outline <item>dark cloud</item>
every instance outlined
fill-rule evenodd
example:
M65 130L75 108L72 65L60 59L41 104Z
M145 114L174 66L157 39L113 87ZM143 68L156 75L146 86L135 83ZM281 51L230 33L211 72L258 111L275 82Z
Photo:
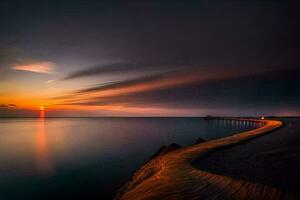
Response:
M134 85L140 84L147 83L160 80L167 77L178 74L178 72L169 72L167 73L160 73L149 75L144 76L120 81L111 82L103 84L100 84L96 86L91 87L84 89L78 90L68 95L66 95L54 97L51 99L67 99L72 97L77 94L81 94L93 92L99 92L114 89L118 89L131 86L136 86Z
M76 1L71 4L61 1L46 2L32 4L25 2L17 5L8 2L2 5L2 29L0 33L3 39L23 48L26 53L45 58L49 60L55 59L60 60L95 60L103 59L132 60L143 63L169 63L173 64L180 63L221 68L235 69L244 67L249 68L271 68L299 64L299 57L296 52L299 48L299 31L297 17L297 11L289 1L213 1L178 1L174 2L146 1L137 1L122 3L113 2L81 1ZM83 70L82 74L89 74L94 73ZM80 76L80 73L75 73L74 77ZM106 72L100 69L100 73Z
M167 73L161 73L157 74L149 75L144 76L123 81L119 81L111 83L103 84L98 86L80 90L79 90L75 93L80 93L78 94L93 92L97 91L98 92L107 90L125 88L125 87L134 86L140 84L144 84L151 83L157 81L159 81L165 78L169 78L173 76L180 76L181 74L184 75L184 73L180 72L169 72Z
M300 27L297 7L289 1L220 1L216 0L206 1L135 1L123 2L75 1L71 3L67 1L20 2L16 3L9 1L1 4L0 13L0 42L12 47L0 51L0 70L14 63L28 59L53 61L59 66L62 73L73 72L63 76L56 84L69 84L65 81L85 78L95 86L80 90L74 89L74 93L57 98L72 104L96 105L123 104L129 106L161 106L179 108L183 107L220 109L229 108L236 111L242 108L245 112L270 107L276 110L276 106L293 110L298 110L299 93L297 89L300 63ZM86 94L152 83L176 76L177 80L183 79L193 74L198 75L208 74L208 78L165 87L158 87L151 90L119 94L91 99L84 99ZM82 96L84 103L73 101L72 97ZM104 82L97 85L96 79L90 80L93 76ZM0 79L5 76L1 72ZM74 87L80 86L72 82Z
M17 106L14 104L1 104L0 107L0 117L39 117L39 111L35 110L21 108Z
M122 73L127 72L131 70L137 70L139 69L137 65L136 64L123 62L124 63L119 63L101 64L96 66L90 67L87 69L80 70L70 74L64 77L62 80L67 80L79 78L84 77L86 77L98 75L104 75L118 73Z
M300 69L294 69L271 71L228 79L220 80L214 80L198 83L191 85L172 88L127 94L115 95L117 96L103 97L95 98L83 103L78 103L81 105L101 105L122 104L131 107L155 107L159 106L173 108L196 108L219 109L225 108L232 109L242 109L240 110L253 109L252 113L275 109L288 110L292 108L295 110L300 111L300 102L299 104L300 94L298 87L300 83L298 76L300 73Z
M131 63L129 62L116 62L118 63L113 63L101 64L81 70L74 72L64 77L62 80L69 80L78 78L94 76L115 75L120 75L126 73L124 74L136 73L136 74L144 72L153 73L158 71L159 70L162 74L166 71L172 71L184 68L185 69L192 68L192 66L185 66L177 64L178 63L172 64L168 64L170 65L156 63L156 64Z
M16 104L1 104L0 107L5 108L12 108L13 106L13 108L18 106L14 105Z
M191 68L189 70L188 68L183 70L176 70L168 72L161 72L149 75L139 76L134 78L101 84L91 87L75 91L67 95L53 97L53 99L64 100L68 101L74 97L80 95L84 96L82 98L91 93L100 93L101 96L101 92L109 92L105 95L114 96L118 96L118 93L132 93L144 91L155 90L160 90L169 88L182 87L182 85L192 85L196 82L204 82L209 80L222 79L227 79L230 77L237 75L234 73L212 73L214 74L208 73Z

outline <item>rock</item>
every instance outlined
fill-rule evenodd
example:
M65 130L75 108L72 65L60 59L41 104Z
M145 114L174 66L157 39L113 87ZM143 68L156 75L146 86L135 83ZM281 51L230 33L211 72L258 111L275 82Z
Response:
M181 148L181 146L175 143L171 143L171 144L167 146L163 145L163 146L159 148L159 150L154 153L150 158L150 160L156 158L156 157L164 155L170 152L171 151L177 150L177 149Z
M138 185L155 174L156 173L161 170L161 165L159 159L152 159L143 166L138 170L135 172L133 177L123 186L119 189L117 194L114 200L120 200L124 194L125 194L136 187Z
M200 137L199 137L195 143L195 144L199 144L205 142L206 140Z
M150 158L150 160L151 160L157 157L162 153L165 148L166 148L168 147L164 145L158 149Z
M124 186L120 188L114 200L118 200L122 198L122 196L131 190L144 181L149 178L161 169L160 159L154 159L159 156L164 155L172 151L182 148L181 146L175 143L171 143L169 146L164 145L161 147L151 156L149 161L144 164L134 175L131 180L127 182Z
M182 146L179 146L181 145L174 143L172 143L166 147L160 154L160 155L164 155L172 151L182 148Z

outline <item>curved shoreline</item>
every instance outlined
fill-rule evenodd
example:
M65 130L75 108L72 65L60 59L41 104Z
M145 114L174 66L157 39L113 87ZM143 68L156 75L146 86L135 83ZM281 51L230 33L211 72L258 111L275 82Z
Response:
M253 122L264 123L264 126L252 130L239 133L226 137L183 148L151 160L135 173L134 177L121 190L115 199L204 199L208 198L235 199L257 199L261 198L268 199L276 199L276 197L283 199L293 199L293 194L287 193L277 188L247 181L238 180L231 177L210 173L197 168L192 164L207 155L211 152L229 146L251 139L269 132L282 126L284 124L280 121L268 120L242 119L234 119L240 121L249 121Z

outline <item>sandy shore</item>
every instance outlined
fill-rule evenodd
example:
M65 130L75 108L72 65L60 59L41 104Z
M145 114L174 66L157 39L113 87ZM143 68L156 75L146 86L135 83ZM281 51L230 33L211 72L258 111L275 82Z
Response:
M212 156L213 152L222 151L228 147L253 138L257 136L263 135L282 126L282 121L264 120L265 126L260 128L231 136L183 148L156 158L147 163L139 170L135 174L131 181L124 186L115 199L297 199L297 195L292 192L284 190L280 188L254 182L247 179L243 180L225 175L221 175L222 173L216 173L205 171L200 164L202 159L207 159ZM211 169L212 164L206 168Z

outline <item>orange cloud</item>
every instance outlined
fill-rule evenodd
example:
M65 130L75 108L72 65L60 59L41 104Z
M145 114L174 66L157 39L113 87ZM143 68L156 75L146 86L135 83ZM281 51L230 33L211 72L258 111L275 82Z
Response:
M143 78L141 80L130 82L132 81L125 81L115 85L101 87L78 91L72 94L66 95L62 97L57 99L58 101L78 103L87 100L94 98L105 97L116 97L120 95L126 94L130 94L148 91L165 89L184 85L191 84L195 82L199 82L199 81L207 79L206 75L202 75L201 73L196 71L197 72L191 73L192 72L168 74L164 76L160 76L148 79L147 76L144 81Z
M52 62L42 61L44 62L40 62L30 63L32 64L21 65L13 66L12 69L22 71L26 71L38 73L46 73L51 74L49 73L54 73L54 68L55 64Z

